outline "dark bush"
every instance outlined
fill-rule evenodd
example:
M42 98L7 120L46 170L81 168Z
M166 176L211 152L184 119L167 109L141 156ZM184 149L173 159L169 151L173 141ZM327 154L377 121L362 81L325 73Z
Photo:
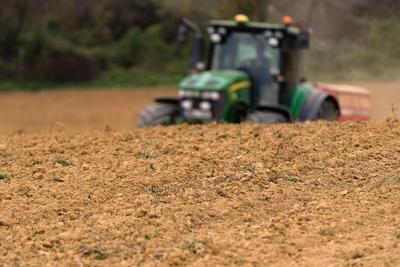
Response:
M140 62L141 57L140 57L142 50L145 46L143 33L137 28L133 28L127 32L123 38L119 41L114 49L115 53L115 64L125 67L130 67L136 63Z
M27 78L31 80L60 82L75 81L89 81L98 78L101 70L99 63L93 58L89 56L70 52L52 52L44 51L35 58L31 64L25 66L24 72Z

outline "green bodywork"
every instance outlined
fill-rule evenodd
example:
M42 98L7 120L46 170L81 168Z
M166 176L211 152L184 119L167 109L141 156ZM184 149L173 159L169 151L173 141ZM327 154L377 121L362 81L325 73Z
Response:
M239 104L250 106L250 92L251 84L247 74L243 72L231 70L232 71L209 71L194 75L189 76L180 83L180 88L183 90L189 90L195 92L194 95L198 94L199 95L203 92L210 92L217 91L225 96L225 105L223 115L224 122L235 122L236 120L234 112L234 107Z
M233 71L211 71L203 72L199 74L195 74L190 76L186 78L180 83L180 87L188 90L199 91L199 92L204 91L224 91L230 87L231 85L239 82L248 81L248 75L242 72L238 71L231 70Z
M306 101L309 95L318 89L314 86L310 84L297 84L295 88L291 97L290 105L289 107L291 114L293 120L299 120L300 118L300 113L305 101Z
M251 105L250 101L251 83L246 73L232 70L233 71L208 71L192 75L184 79L180 84L180 90L191 90L195 96L198 95L200 96L202 92L211 92L216 91L226 95L223 120L230 123L236 121L234 110L237 105L244 105L248 107ZM291 118L294 120L299 120L300 112L303 105L309 95L314 91L318 89L311 84L305 84L301 83L296 85L291 96L290 102L287 106L291 114Z

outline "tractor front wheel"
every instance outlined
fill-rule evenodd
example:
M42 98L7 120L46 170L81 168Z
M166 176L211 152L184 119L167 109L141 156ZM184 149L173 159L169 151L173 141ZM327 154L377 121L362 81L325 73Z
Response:
M246 121L250 123L263 124L272 124L287 123L288 121L286 117L286 116L277 112L269 112L255 111L248 116Z
M178 116L179 110L177 106L175 105L160 103L156 103L149 106L144 110L139 119L138 125L140 128L149 127L160 125L165 125L165 126L174 124L175 121Z
M336 105L333 101L327 100L322 103L317 116L317 120L322 120L333 121L337 120L337 118L339 114L339 112Z

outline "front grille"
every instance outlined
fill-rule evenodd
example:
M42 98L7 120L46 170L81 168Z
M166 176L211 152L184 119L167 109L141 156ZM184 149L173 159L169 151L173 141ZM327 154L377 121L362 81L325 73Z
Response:
M200 103L205 101L210 103L211 107L212 119L218 121L222 121L224 116L225 104L225 95L221 93L220 99L215 101L216 100L207 100L200 97L188 98L182 98L182 100L191 100L192 102L192 109L195 110L200 110Z

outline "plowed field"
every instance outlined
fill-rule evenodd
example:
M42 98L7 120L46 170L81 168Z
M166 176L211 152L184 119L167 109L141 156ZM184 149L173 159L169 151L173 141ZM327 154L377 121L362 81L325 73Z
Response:
M62 91L0 94L0 266L244 266L400 266L400 122L395 118L400 115L400 83L360 84L373 92L374 121L366 123L312 123L272 126L236 125L182 126L165 128L135 129L135 122L142 109L155 95L176 95L175 89L92 91Z
M73 130L65 128L39 133L0 134L0 266L400 266L400 121L388 120L384 122L356 123L312 123L265 127L252 125L232 126L227 125L187 126L127 131L104 130L100 131Z

